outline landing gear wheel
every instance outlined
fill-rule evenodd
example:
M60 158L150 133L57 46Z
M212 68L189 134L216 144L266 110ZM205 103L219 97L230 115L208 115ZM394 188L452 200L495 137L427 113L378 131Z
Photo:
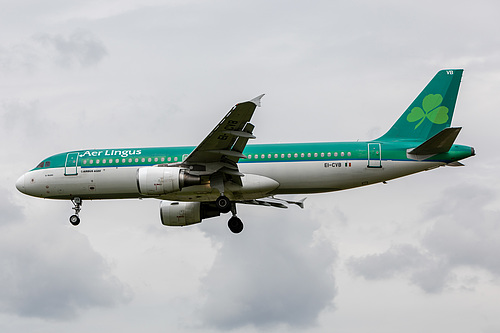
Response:
M215 202L217 207L221 213L228 213L231 209L231 204L230 200L226 196L222 195L218 197Z
M73 216L70 216L69 220L72 225L75 226L79 225L80 221L80 220L79 216L75 215L71 215Z
M244 226L242 222L238 217L234 216L230 218L228 222L228 226L231 231L236 234L240 233L243 229Z

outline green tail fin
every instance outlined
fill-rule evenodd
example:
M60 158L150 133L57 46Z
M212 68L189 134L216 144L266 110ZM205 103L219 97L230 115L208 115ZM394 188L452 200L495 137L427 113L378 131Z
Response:
M450 127L463 71L463 69L449 69L439 71L386 134L376 140L401 140L424 141L430 138L446 128Z

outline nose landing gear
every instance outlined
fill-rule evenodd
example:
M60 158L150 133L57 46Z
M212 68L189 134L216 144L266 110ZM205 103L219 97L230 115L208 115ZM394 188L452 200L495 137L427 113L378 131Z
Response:
M79 225L80 222L79 213L81 210L82 202L81 198L77 197L75 197L75 198L71 200L74 205L75 206L71 208L75 211L75 214L70 216L69 220L72 225L75 226Z

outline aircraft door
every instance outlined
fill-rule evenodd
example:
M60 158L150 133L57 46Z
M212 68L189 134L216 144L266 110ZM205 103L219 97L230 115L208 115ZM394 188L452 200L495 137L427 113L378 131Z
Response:
M66 158L65 167L65 176L68 176L77 175L78 173L77 165L79 156L78 153L68 153Z
M371 168L380 168L382 167L381 162L381 147L380 143L369 143L368 146L368 167Z

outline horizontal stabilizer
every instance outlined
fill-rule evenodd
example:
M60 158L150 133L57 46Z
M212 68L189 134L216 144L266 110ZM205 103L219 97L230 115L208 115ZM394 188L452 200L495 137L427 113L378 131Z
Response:
M451 148L459 133L462 127L455 127L453 128L446 128L441 131L417 147L408 152L411 155L433 155L448 152Z

